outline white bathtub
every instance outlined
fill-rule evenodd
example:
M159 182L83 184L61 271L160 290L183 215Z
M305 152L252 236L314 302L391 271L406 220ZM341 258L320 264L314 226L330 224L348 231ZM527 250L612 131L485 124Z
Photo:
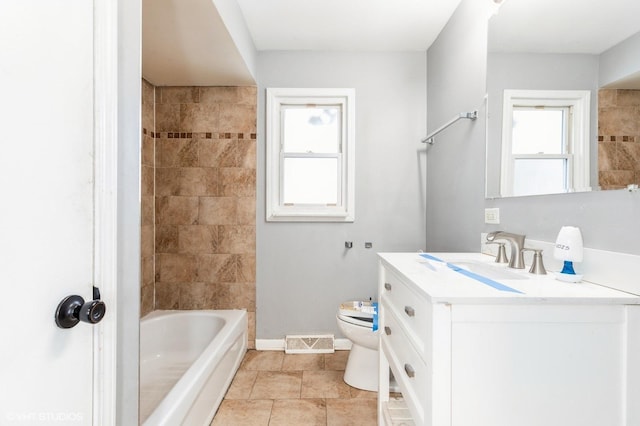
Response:
M168 425L209 425L247 349L247 313L240 310L202 310L198 311L155 311L142 318L140 325L140 423L145 426Z

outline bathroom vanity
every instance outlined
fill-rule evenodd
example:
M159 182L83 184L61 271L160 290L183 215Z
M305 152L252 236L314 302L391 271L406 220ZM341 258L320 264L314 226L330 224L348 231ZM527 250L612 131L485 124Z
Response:
M585 282L572 284L555 280L553 274L533 275L524 270L499 268L490 256L474 253L381 253L379 264L379 310L380 346L378 414L379 425L488 426L590 426L637 425L639 420L640 376L640 297L602 286ZM389 393L389 369L394 374L402 397Z

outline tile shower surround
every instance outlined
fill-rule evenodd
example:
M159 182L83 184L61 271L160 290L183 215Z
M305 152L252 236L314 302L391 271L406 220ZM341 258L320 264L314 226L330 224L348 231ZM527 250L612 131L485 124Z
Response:
M599 99L598 108L598 161L599 185L604 189L618 189L623 188L632 183L640 184L640 90L600 89L598 95Z
M255 335L255 248L256 172L256 87L156 87L155 92L155 130L145 129L155 143L154 178L154 293L153 309L246 309L249 314L249 347L254 347ZM146 282L143 277L142 312L148 311L148 297L144 290Z

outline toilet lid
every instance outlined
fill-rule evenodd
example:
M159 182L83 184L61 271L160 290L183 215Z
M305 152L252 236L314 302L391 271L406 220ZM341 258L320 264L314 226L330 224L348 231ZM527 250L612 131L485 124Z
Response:
M343 321L357 326L364 327L370 329L372 329L373 322L373 318L362 318L354 317L338 314L338 318Z

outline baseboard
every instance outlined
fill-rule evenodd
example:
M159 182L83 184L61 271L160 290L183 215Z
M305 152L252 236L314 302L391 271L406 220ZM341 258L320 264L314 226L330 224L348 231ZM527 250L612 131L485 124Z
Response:
M256 339L255 344L256 350L261 351L285 351L285 339ZM344 338L334 339L334 346L335 350L351 350L351 340Z

